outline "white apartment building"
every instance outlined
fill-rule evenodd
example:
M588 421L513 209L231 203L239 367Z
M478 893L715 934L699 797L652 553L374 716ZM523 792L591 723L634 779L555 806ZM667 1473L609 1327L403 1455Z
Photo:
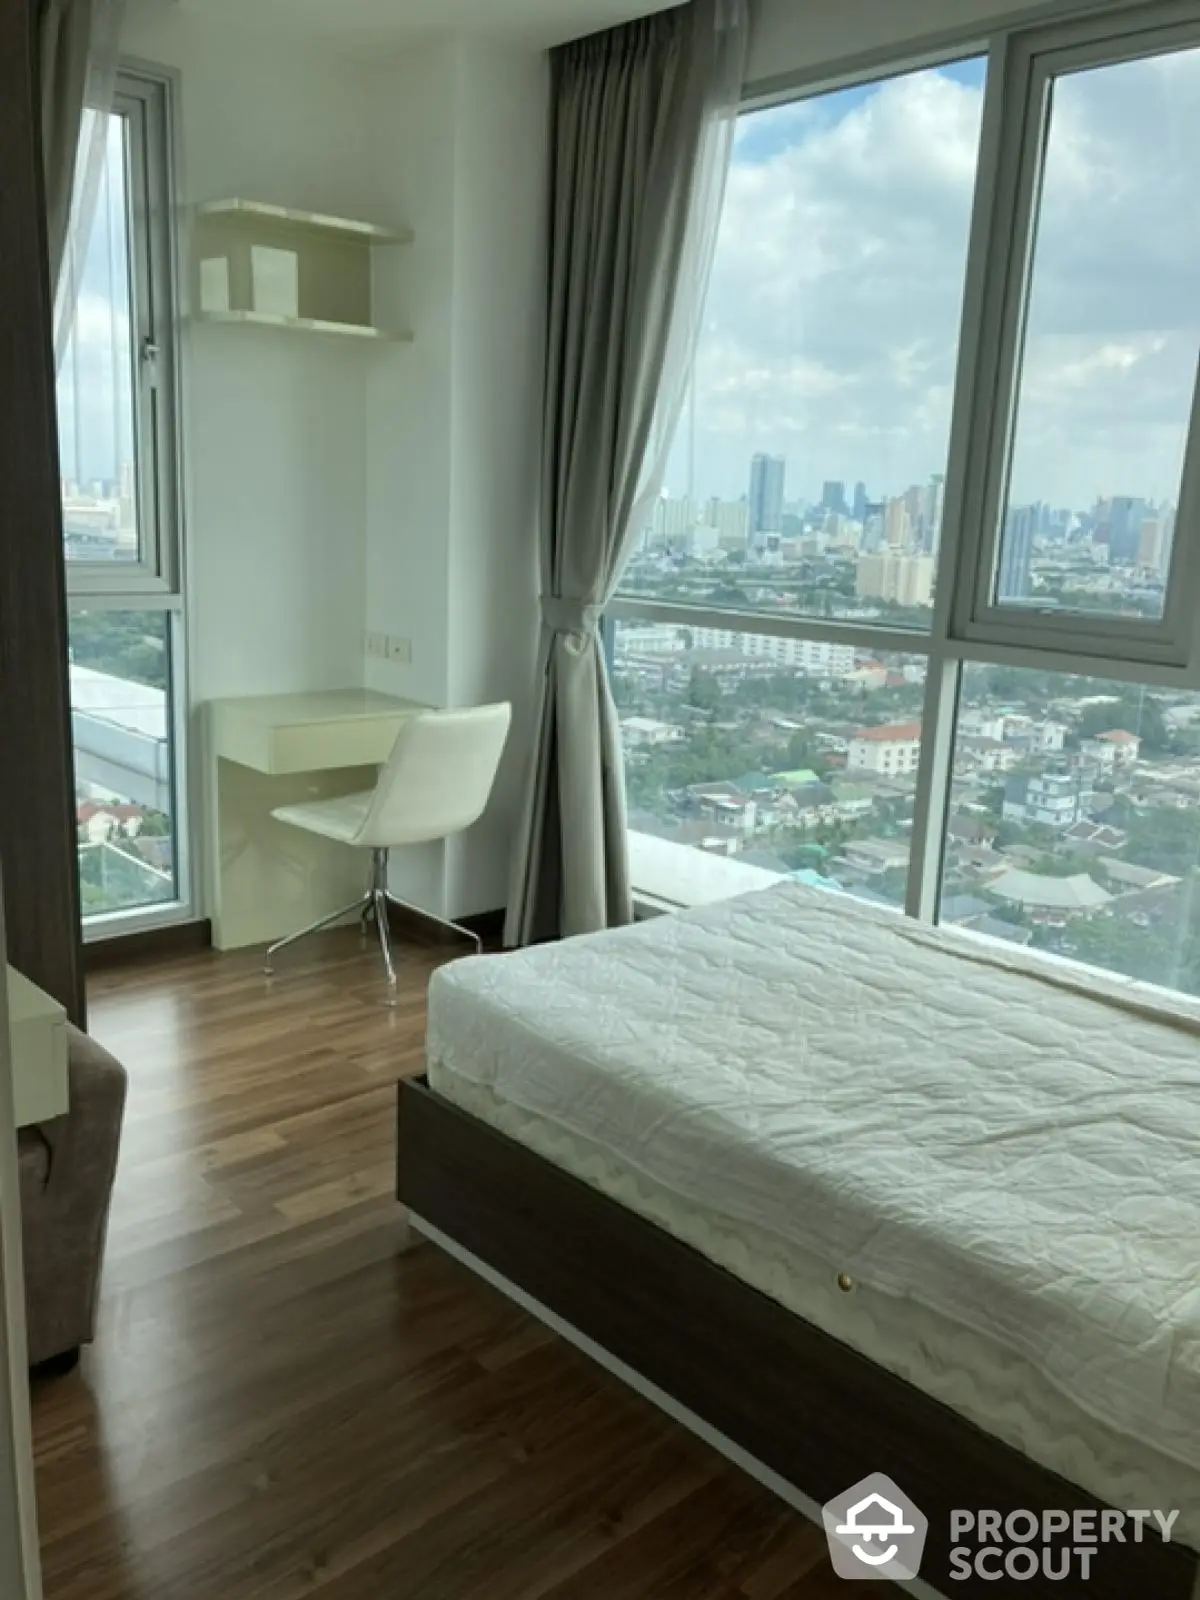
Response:
M907 606L931 606L935 569L934 557L926 555L917 556L885 552L861 557L856 565L856 596L861 599L876 599Z
M854 646L844 644L744 633L736 630L700 627L692 629L695 649L732 650L750 658L771 661L783 669L797 670L818 677L843 678L855 669L856 657Z
M913 722L858 729L849 742L847 757L847 771L866 771L885 776L896 776L915 773L919 764L921 731L920 722Z
M618 627L616 635L616 648L618 656L627 654L648 655L667 655L679 653L685 648L685 641L680 629L672 625L652 623L643 625L621 622Z

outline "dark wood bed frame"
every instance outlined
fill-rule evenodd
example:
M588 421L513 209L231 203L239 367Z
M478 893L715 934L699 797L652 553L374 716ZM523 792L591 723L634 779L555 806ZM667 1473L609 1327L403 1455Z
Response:
M438 1096L420 1079L399 1085L397 1197L419 1223L425 1222L817 1505L823 1504L875 1471L887 1472L929 1517L930 1526L921 1580L943 1593L981 1600L1009 1595L1054 1600L1077 1594L1090 1600L1195 1600L1200 1557L1182 1545L1153 1541L1097 1546L1090 1580L949 1578L949 1514L952 1509L1100 1511L1104 1505L745 1284L654 1225Z

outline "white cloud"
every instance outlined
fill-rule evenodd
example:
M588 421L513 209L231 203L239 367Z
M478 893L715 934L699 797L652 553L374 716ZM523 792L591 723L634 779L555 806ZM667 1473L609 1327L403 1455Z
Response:
M932 69L888 82L837 115L833 103L780 108L746 121L738 141L697 373L697 491L743 492L751 453L764 448L788 457L789 492L812 494L824 478L865 479L873 493L895 492L944 470L983 91ZM1174 496L1200 333L1200 53L1077 75L1057 87L1031 315L1013 494L1081 507L1103 492ZM682 489L680 450L669 486Z

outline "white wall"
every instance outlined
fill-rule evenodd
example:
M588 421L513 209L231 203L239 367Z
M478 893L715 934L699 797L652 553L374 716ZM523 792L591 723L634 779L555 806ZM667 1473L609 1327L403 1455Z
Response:
M460 55L459 100L460 163L456 195L456 315L454 329L452 536L450 556L450 701L459 705L504 698L514 703L514 723L491 805L482 823L450 847L447 894L461 914L506 905L511 846L523 794L532 729L532 693L539 635L537 533L544 353L548 75L545 55L473 42Z
M246 328L184 325L184 409L191 631L191 691L194 702L222 695L314 688L361 682L365 531L366 362L399 359L397 351L362 350L327 341ZM211 22L158 0L132 0L122 45L125 55L179 69L179 198L184 208L200 200L236 195L328 210L371 214L359 69L328 54ZM190 292L183 209L184 292Z
M505 904L511 840L525 764L537 636L536 497L543 325L546 57L527 49L446 38L430 42L371 78L372 142L378 193L415 227L416 244L397 261L380 263L376 295L406 305L419 338L404 369L373 374L369 395L366 625L412 640L412 665L368 662L370 686L447 706L511 699L516 720L493 800L483 823L449 847L397 853L392 870L396 891L449 916L492 909Z

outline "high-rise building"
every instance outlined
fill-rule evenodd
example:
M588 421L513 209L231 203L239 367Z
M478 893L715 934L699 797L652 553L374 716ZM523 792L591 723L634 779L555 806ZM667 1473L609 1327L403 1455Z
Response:
M821 507L827 511L838 514L843 514L847 510L845 491L845 482L838 480L825 480L823 487Z
M929 553L936 553L939 547L944 509L944 476L935 474L931 478L930 483L926 491L925 520L922 532L923 547Z
M865 482L860 480L855 485L852 509L853 518L861 524L865 521L868 499Z
M1112 565L1133 565L1137 563L1141 525L1147 514L1147 507L1144 499L1126 496L1114 496L1109 503L1108 532L1109 560Z
M782 532L785 467L785 458L758 453L752 457L748 507L748 535L751 543L762 545L765 534Z
M1035 530L1038 513L1037 505L1012 508L1007 515L1001 547L997 599L1001 602L1015 602L1028 598L1033 590L1031 572Z
M729 501L713 497L707 503L705 514L705 523L716 529L721 541L732 546L745 545L748 527L748 508L745 499Z
M863 599L877 599L909 607L926 607L932 604L935 559L927 555L908 555L886 550L878 554L861 556L856 566L856 596Z
M891 550L905 549L910 541L911 521L904 497L886 501L884 507L884 524L883 528L884 542Z
M1144 519L1140 527L1137 565L1164 580L1169 566L1173 531L1173 518L1165 510L1160 514Z

